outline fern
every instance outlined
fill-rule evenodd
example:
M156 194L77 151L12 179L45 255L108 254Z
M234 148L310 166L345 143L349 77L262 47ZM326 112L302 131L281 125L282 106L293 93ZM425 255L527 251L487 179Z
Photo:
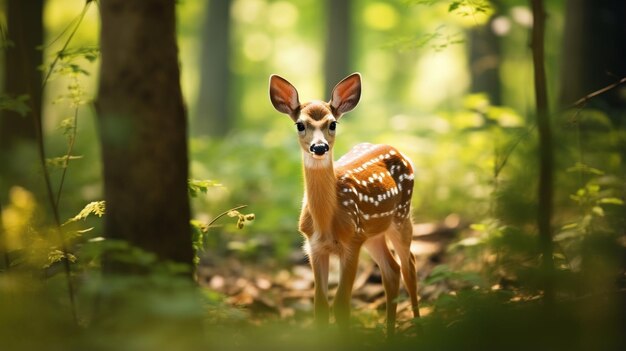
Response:
M64 225L81 220L85 219L92 214L96 215L101 218L105 213L105 201L96 201L88 204L75 216L66 221Z

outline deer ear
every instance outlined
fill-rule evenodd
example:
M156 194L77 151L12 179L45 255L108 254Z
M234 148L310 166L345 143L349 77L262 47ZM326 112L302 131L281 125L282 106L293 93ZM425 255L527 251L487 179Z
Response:
M351 111L359 103L361 92L361 77L359 73L353 73L353 74L345 78L335 86L333 90L330 104L337 118L342 114Z
M297 91L295 87L283 78L277 75L270 75L270 87L269 92L271 101L276 110L289 115L292 119L296 120L298 116L300 105Z

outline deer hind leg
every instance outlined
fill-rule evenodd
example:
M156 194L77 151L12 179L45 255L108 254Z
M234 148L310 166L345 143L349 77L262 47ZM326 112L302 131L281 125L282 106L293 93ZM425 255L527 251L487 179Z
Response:
M419 318L419 312L417 288L417 274L415 258L411 252L410 247L412 239L413 226L409 217L400 224L396 224L396 228L388 231L387 233L400 260L401 270L404 283L410 297L413 314L415 318Z
M400 267L389 250L386 242L385 235L378 235L367 240L364 245L369 254L379 267L381 272L386 299L386 315L387 331L388 335L393 335L395 331L395 327L397 299L399 289Z

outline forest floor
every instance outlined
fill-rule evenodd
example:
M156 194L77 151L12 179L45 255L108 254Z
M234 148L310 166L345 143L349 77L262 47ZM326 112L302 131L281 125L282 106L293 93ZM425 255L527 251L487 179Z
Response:
M198 281L204 286L225 295L228 305L238 308L246 314L249 321L260 324L272 320L285 322L312 323L313 311L313 275L304 253L297 252L292 260L292 264L285 268L277 268L267 264L245 261L232 257L216 263L203 263L198 268ZM362 254L352 296L353 314L364 328L374 328L384 323L385 299L380 272L378 268L366 254ZM429 223L415 225L411 249L417 260L418 282L427 277L435 266L447 260L446 249L460 228L458 222L451 226ZM412 317L410 302L403 286L398 301L398 321L400 330L411 326ZM451 290L443 283L419 287L421 301L434 299L441 294ZM338 262L335 257L331 262L329 278L329 293L331 301L336 291L339 279ZM432 308L422 305L419 313L424 316L430 313Z

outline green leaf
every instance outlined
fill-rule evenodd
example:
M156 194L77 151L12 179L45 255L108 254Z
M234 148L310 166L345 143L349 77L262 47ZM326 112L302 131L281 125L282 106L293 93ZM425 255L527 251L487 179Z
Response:
M65 254L61 250L55 249L48 254L48 260L46 264L45 263L44 268L48 268L53 264L60 261L65 258L67 258L69 262L73 263L76 262L76 256L70 253Z
M580 172L587 173L595 175L604 175L604 172L596 168L590 167L590 166L580 162L577 162L574 166L567 168L566 172Z
M470 225L470 228L476 231L486 231L486 225L483 223L475 223Z
M594 206L592 209L592 213L600 217L604 217L605 216L604 209L602 207L598 206Z
M62 131L63 135L69 135L73 132L74 128L74 121L75 117L73 116L69 116L71 117L64 118L60 123L59 127Z
M573 222L562 226L561 229L562 230L567 230L577 228L579 224L577 222Z
M200 192L206 194L209 188L216 187L222 187L222 184L212 180L204 180L188 179L188 192L191 197L197 197Z
M612 197L610 198L601 198L598 202L598 203L603 204L623 205L624 205L624 201L623 200L619 198Z
M449 5L448 12L453 12L459 8L461 4L461 2L459 1L454 1Z
M581 237L582 233L579 231L567 230L569 231L564 231L559 233L554 236L554 241L559 242L564 240L576 238Z
M47 158L46 161L46 165L50 168L66 168L69 162L70 161L80 159L84 157L82 156L69 156L69 158L66 154L65 156L56 157L52 158Z
M60 51L56 54L60 57L59 58L67 61L71 61L73 59L82 57L83 58L90 62L94 62L98 58L100 51L98 47L94 46L83 46L85 47L73 48L68 48L64 51Z
M89 215L94 214L98 216L98 217L102 217L105 213L105 200L92 202L88 204L75 216L64 223L63 226L69 223L74 222L87 218Z
M19 95L15 97L11 97L5 94L0 94L0 110L6 110L13 111L19 114L23 117L31 110L27 102L30 98L28 94Z
M462 271L454 271L447 265L443 264L437 266L433 269L428 277L424 280L424 284L431 285L441 281L448 280L454 280L467 283L474 286L477 285L482 285L483 281L481 276L474 272Z

